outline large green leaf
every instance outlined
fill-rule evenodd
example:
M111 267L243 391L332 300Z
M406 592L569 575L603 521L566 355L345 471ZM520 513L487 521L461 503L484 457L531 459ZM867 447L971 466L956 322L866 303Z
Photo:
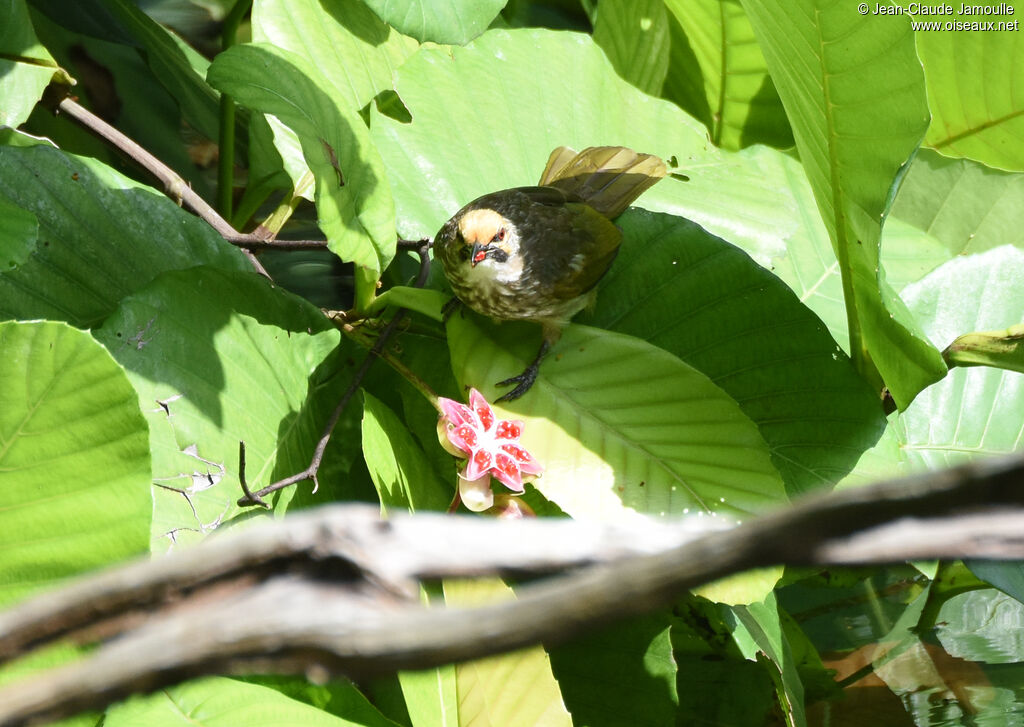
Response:
M945 379L922 392L918 401L897 420L896 427L904 456L916 466L943 467L958 463L969 457L1010 452L1020 448L1024 439L1024 374L986 367L954 368ZM980 254L953 260L904 290L903 297L922 322L928 335L937 345L943 347L964 332L1002 328L1024 320L1024 251L1011 246L1005 246Z
M256 274L229 273L206 267L166 274L126 300L95 334L128 371L150 425L156 504L153 528L154 550L200 538L237 513L235 501L241 494L237 470L239 440L247 444L247 481L253 490L305 468L347 377L335 375L339 356L327 358L338 345L339 336L318 310L305 301L275 288ZM319 475L327 492L319 495L321 501L343 486L344 446L356 451L357 414L351 413L337 429ZM279 504L290 501L295 488L285 490ZM308 493L310 482L297 485Z
M594 26L594 41L600 45L616 70L622 77L644 92L655 96L659 96L668 70L670 42L668 20L663 0L605 0L600 6Z
M573 517L615 519L629 510L658 515L724 515L729 518L742 517L785 502L784 486L770 459L769 450L755 426L734 401L706 377L667 352L630 336L573 324L542 366L538 380L523 398L496 409L500 417L525 420L522 442L546 470L534 484L539 491ZM493 383L522 371L535 354L540 338L528 323L493 325L472 314L457 314L448 320L448 337L453 369L460 383L477 387L490 401L497 397Z
M549 657L542 647L535 646L514 652L459 664L455 667L460 727L487 727L500 725L504 727L532 727L539 724L548 727L570 727L573 722L563 703L558 684L553 676ZM444 581L444 600L448 605L465 607L514 598L512 589L498 579L483 579L475 581Z
M322 74L298 54L267 44L238 45L218 55L209 72L210 82L243 104L260 111L275 115L298 134L305 159L316 179L316 202L320 225L328 239L329 247L344 259L364 268L368 278L376 279L395 253L394 208L381 163L362 121L345 100L333 98Z
M0 107L0 127L7 126L16 128L26 120L57 69L55 61L45 47L39 43L32 26L24 0L3 0L0 6L0 93L3 103Z
M862 452L875 444L885 425L879 400L859 377L818 318L781 281L736 248L712 236L694 224L676 217L634 210L617 220L625 235L616 262L601 283L595 311L579 320L643 339L674 354L709 377L739 403L745 414L757 424L791 495L832 484L853 468Z
M1024 45L1019 42L1019 2L1012 1L987 7L994 9L1009 9L1009 13L988 13L984 15L944 15L939 18L918 16L919 21L975 23L992 21L998 25L991 29L935 32L919 30L917 34L917 49L924 67L932 120L924 142L949 156L968 157L1002 169L1024 171L1024 78L1018 70L1024 65ZM1014 26L1007 29L1006 22Z
M906 471L948 467L976 457L1002 454L1019 450L1024 442L1024 374L985 367L954 367L944 379L925 390L903 414L892 416L889 427L877 446L867 452L845 484L853 484ZM1008 245L975 255L953 259L902 291L908 305L922 323L935 345L944 347L963 332L1006 327L1010 321L1024 321L1024 251Z
M948 159L931 150L923 149L916 156L901 184L883 234L882 256L889 279L897 289L917 280L939 265L957 256L974 254L1005 244L1013 244L1024 249L1024 174L1002 172L967 159Z
M365 0L366 4L374 10L382 20L400 31L421 41L433 41L438 43L463 44L474 38L486 29L505 5L508 0Z
M942 377L946 371L940 355L919 331L913 319L885 283L879 264L880 235L896 178L916 148L927 127L928 119L923 73L915 52L914 39L908 18L862 16L847 5L806 0L784 3L774 0L747 0L743 1L794 130L797 146L838 259L850 327L851 355L864 375L876 383L875 368L901 410L906 408L920 390Z
M551 663L566 704L574 719L574 724L585 724L591 727L612 727L629 724L658 725L673 724L678 703L676 684L676 664L673 654L668 621L664 613L658 613L634 619L574 640L550 652Z
M0 197L36 216L39 224L38 237L30 258L17 268L0 272L0 315L11 318L47 318L64 320L80 327L95 325L112 312L120 300L150 282L159 272L206 264L237 270L251 269L245 258L207 225L150 188L133 181L95 160L68 154L44 145L22 148L0 147Z
M392 511L445 510L451 501L455 488L454 465L451 482L445 483L434 474L430 462L401 419L385 405L368 392L364 391L364 412L362 426L362 439L363 453L381 501L382 512Z
M763 55L745 13L738 0L666 0L665 4L680 28L680 34L673 37L670 73L672 80L666 84L665 95L706 123L713 142L720 147L735 149L757 143L765 143L780 147L792 146L793 138L783 107L768 72Z
M748 658L754 658L755 654L749 651L763 654L772 667L772 678L776 685L776 693L786 724L791 727L803 727L807 723L804 705L804 690L796 669L796 664L783 629L778 605L774 593L767 596L763 602L732 608L738 623L737 638L743 651L743 642L748 639L751 649L743 654Z
M332 97L352 111L362 108L381 92L392 88L392 76L399 65L418 48L418 43L387 26L360 0L257 0L253 7L253 41L273 44L301 56L322 74Z
M33 213L9 202L0 196L0 271L9 271L24 263L35 249L38 239L39 222Z
M673 179L663 180L641 199L649 199L656 190L680 205L695 207L688 195L694 193L720 210L727 205L714 190L704 188L704 172L717 161L717 151L711 147L702 126L669 102L649 97L618 77L600 48L585 34L534 30L491 30L465 48L423 48L397 71L395 88L412 115L412 123L402 123L371 109L371 131L386 165L399 214L399 230L409 239L433 237L444 221L470 200L494 190L536 183L552 149L565 144L579 149L598 144L621 144L668 159L674 155L691 179L689 184ZM438 144L438 139L455 139L457 143Z
M41 586L145 551L152 507L147 429L136 395L122 369L89 335L58 322L17 323L0 323L0 492L0 604L4 605Z
M134 697L108 710L103 723L106 727L130 727L143 724L153 727L233 727L237 725L252 727L290 727L297 724L306 727L358 727L370 724L379 725L383 720L363 721L351 721L286 696L271 688L220 677L212 677L167 688L150 695Z

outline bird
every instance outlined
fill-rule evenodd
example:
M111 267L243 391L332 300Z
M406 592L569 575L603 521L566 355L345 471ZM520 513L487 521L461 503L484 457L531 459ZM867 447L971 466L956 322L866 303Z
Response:
M559 339L570 319L593 302L595 287L611 266L622 242L622 231L612 222L645 191L666 175L666 165L660 158L619 146L593 146L579 152L564 146L553 150L537 186L516 187L483 195L463 207L441 227L432 244L435 258L439 260L457 301L494 320L530 320L542 326L542 344L535 358L522 373L497 383L496 387L516 386L495 401L511 401L524 395L535 382L542 360Z

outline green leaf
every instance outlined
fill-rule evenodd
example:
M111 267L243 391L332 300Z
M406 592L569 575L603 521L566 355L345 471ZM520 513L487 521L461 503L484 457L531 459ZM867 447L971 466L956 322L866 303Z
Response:
M365 0L366 4L384 21L401 32L422 41L462 45L482 33L498 15L508 0Z
M874 445L886 425L878 398L869 390L819 320L784 283L751 260L744 252L712 236L690 221L634 209L616 220L623 232L623 242L614 265L600 284L594 313L580 317L581 321L637 337L674 354L706 375L739 403L744 413L757 424L791 496L822 486L830 486L854 467L862 452Z
M0 25L0 97L4 100L0 110L0 127L7 126L15 128L25 122L57 70L57 65L48 51L37 39L24 0L7 0L0 11L3 21Z
M237 514L235 502L241 495L237 469L239 441L245 441L247 450L247 481L252 491L306 468L326 421L349 377L336 374L344 351L337 351L339 336L316 307L275 287L259 276L200 267L164 275L125 301L95 334L127 370L150 426L156 501L153 528L153 550L200 538ZM326 491L311 499L321 502L332 497L330 490L344 487L346 460L352 456L341 448L357 451L358 413L349 413L336 430L319 475ZM294 497L295 488L288 488L277 501L279 511ZM312 488L311 482L297 485L304 494Z
M499 417L525 420L522 442L546 470L534 484L539 491L573 517L618 518L630 510L649 514L745 516L785 502L784 486L758 430L730 397L703 375L661 349L634 337L572 324L547 359L533 388L521 399L496 409ZM493 383L522 371L535 354L540 338L529 324L490 324L470 313L453 315L447 324L453 371L461 384L476 386L491 402L497 396Z
M345 679L332 680L325 683L314 683L300 676L256 675L239 680L247 683L271 688L289 698L312 706L362 727L397 727L396 723L386 718L359 690L353 683Z
M984 31L938 32L917 31L917 49L924 67L932 120L924 142L948 156L971 158L1002 169L1024 171L1024 79L1018 71L1024 64L1024 47L1019 42L1019 27ZM988 21L1018 23L1019 14L999 15L993 13L982 16L944 15L940 20L967 22ZM1010 2L991 8L1008 7L1011 12L1021 3ZM935 20L921 16L918 20Z
M996 589L979 589L956 595L941 605L935 630L936 635L943 647L951 656L969 661L978 661L990 664L1008 664L1024 662L1024 603Z
M944 380L922 392L917 403L896 420L897 431L903 454L913 464L933 467L953 465L969 457L1010 452L1019 449L1024 438L1024 390L1021 373L981 367L953 369ZM964 331L1005 327L1024 320L1024 288L1019 284L1024 277L1024 251L1010 246L1003 246L977 255L955 259L904 290L903 294L910 308L922 322L929 337L939 346L946 345Z
M1011 243L1024 250L1024 175L999 171L967 159L949 159L931 150L922 149L914 159L899 189L883 234L882 255L888 278L897 289L920 279L928 272L956 256L973 254Z
M896 179L916 148L928 125L923 73L916 55L908 18L863 16L838 3L822 9L814 0L785 4L772 0L745 0L745 6L794 130L795 140L840 265L851 340L851 356L863 375L876 384L875 368L901 410L906 408L920 390L942 377L946 370L939 353L922 336L912 318L886 284L879 263L879 240Z
M0 604L6 605L41 586L145 552L152 507L147 429L136 395L122 369L88 334L56 322L16 323L0 323L0 489L3 503L0 511Z
M395 254L394 207L381 164L362 119L340 99L334 99L321 74L297 54L266 44L238 45L218 55L208 74L211 83L247 106L276 116L299 135L305 160L316 177L316 202L320 225L327 237L330 249L344 259L364 268L374 281Z
M412 672L399 672L398 677L413 727L459 727L456 666L450 665L435 669Z
M670 42L668 20L663 0L605 0L600 6L594 26L593 40L601 47L620 76L644 92L655 96L659 96L668 70Z
M143 724L153 727L231 727L244 724L250 727L288 727L301 724L305 727L359 727L382 722L350 721L286 696L271 688L220 677L212 677L166 688L154 694L134 697L108 710L103 723L106 727L128 727Z
M16 268L26 261L35 250L38 239L39 226L38 221L33 213L9 202L0 196L0 271L8 272Z
M668 622L664 614L654 614L630 620L577 639L550 652L551 664L564 698L575 724L585 724L591 727L609 727L628 724L665 725L673 723L678 702L676 683L676 664L673 654Z
M786 148L793 144L792 131L745 12L737 0L666 0L665 4L679 28L672 36L671 64L664 94L707 124L713 144L735 150L758 142Z
M150 188L133 181L95 160L68 154L44 145L22 148L0 147L0 197L37 217L39 225L38 240L31 258L15 269L0 273L0 315L10 318L46 318L63 320L81 327L96 325L112 312L121 299L140 289L162 272L206 263L240 271L252 268L242 255L207 225Z
M907 471L944 468L978 457L1009 453L1019 450L1024 439L1024 374L985 367L955 368L941 381L925 390L904 413L890 418L890 424L880 443L866 453L846 485ZM1024 251L1008 245L975 255L955 258L903 290L903 296L934 344L944 347L964 331L1001 327L1024 319L1024 293L1019 282L1024 276Z
M769 594L762 603L734 607L733 612L759 653L763 654L772 667L772 675L780 705L787 725L801 727L807 723L804 707L804 689L796 670L796 664L783 629L777 602L774 594Z
M532 727L536 725L571 727L573 722L564 705L559 687L552 673L550 659L542 647L535 646L498 656L461 663L455 666L460 726L499 725L510 727ZM465 607L515 598L512 590L499 579L483 579L472 581L444 581L444 599L448 605Z
M403 422L386 405L364 390L364 412L362 424L362 446L368 469L379 494L383 515L393 509L401 511L433 510L446 511L454 493L455 471L453 462L451 482L446 484L435 476L428 459Z
M406 125L371 108L371 132L386 165L399 215L399 227L405 239L432 238L443 223L466 203L490 191L536 183L553 148L564 144L580 149L590 145L621 144L668 159L674 155L693 180L688 184L672 179L663 180L641 198L644 207L649 199L669 197L676 205L687 205L694 190L719 210L728 206L717 193L700 189L705 169L717 162L717 151L710 147L703 127L672 104L646 95L617 76L607 58L589 35L533 29L489 31L465 48L423 48L397 71L395 89L414 118ZM457 139L459 143L439 144L438 139ZM490 108L501 108L501 113L480 113Z
M308 64L316 67L326 82L330 97L351 111L358 111L381 92L392 88L393 73L418 47L418 43L388 27L360 0L288 0L262 0L253 7L253 40L282 48L301 56Z

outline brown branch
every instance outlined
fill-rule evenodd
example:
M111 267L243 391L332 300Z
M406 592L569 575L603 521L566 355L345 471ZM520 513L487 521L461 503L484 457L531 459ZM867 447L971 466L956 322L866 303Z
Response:
M1024 457L1016 456L813 497L726 530L693 530L693 521L654 520L615 527L560 519L509 522L435 514L378 519L377 508L333 506L220 538L158 560L130 564L71 584L0 614L0 658L10 658L60 637L82 636L97 628L122 634L78 662L0 688L0 726L58 719L84 709L98 709L117 699L205 674L269 671L301 674L313 669L359 678L400 669L418 669L502 652L532 644L561 642L607 621L665 606L687 589L732 573L778 563L808 566L875 564L922 558L1024 558ZM416 580L488 575L534 576L570 569L569 574L517 588L516 601L465 609L423 607L417 602ZM146 615L136 629L133 614Z
M326 241L311 240L277 241L259 233L246 234L238 232L225 220L172 169L129 137L69 97L65 97L57 103L57 109L116 147L160 181L169 196L204 220L228 242L242 248L259 272L266 276L266 272L250 252L255 250L278 249L290 250L303 249L327 249Z

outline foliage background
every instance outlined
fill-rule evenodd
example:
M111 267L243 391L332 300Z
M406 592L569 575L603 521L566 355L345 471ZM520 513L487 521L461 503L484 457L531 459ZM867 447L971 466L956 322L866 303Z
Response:
M395 304L417 311L389 352L439 394L459 399L468 384L486 392L533 357L539 332L466 315L439 322L445 287L436 270L426 291L409 291L417 263L394 239L429 237L462 205L487 191L534 183L552 147L621 144L664 157L673 171L618 220L625 242L592 310L576 319L530 394L501 412L526 421L525 443L547 469L526 497L540 514L615 520L643 514L743 519L814 489L842 486L1020 449L1024 435L1022 374L1002 368L952 368L940 352L962 333L1005 330L1024 321L1024 75L1020 31L914 31L908 16L860 15L853 5L815 0L645 0L468 2L464 0L256 0L241 30L244 41L224 51L215 31L229 3L5 0L0 29L0 332L0 604L127 556L184 547L253 516L238 507L237 441L248 443L248 483L257 488L304 468L324 423ZM958 724L967 714L1023 714L1020 640L1006 638L1024 621L1024 583L1018 565L921 564L872 572L771 572L742 576L681 598L677 606L570 644L358 685L280 677L202 680L111 707L103 724L220 723L406 725L471 724L842 724L866 708L876 723ZM315 495L307 485L284 490L273 501L274 514L335 500L380 501L383 508L442 509L453 492L456 463L437 446L432 402L394 370L378 363L344 414L328 449ZM165 196L131 160L37 103L54 76L75 78L74 95L171 166L202 195L216 200L215 141L231 130L232 222L240 229L294 207L282 236L326 237L331 253L266 253L276 285L258 277L240 252ZM507 592L502 584L450 584L432 598L464 603ZM356 309L368 322L339 331L316 306ZM970 690L954 688L959 660L971 663ZM241 107L233 120L224 114L223 93Z

